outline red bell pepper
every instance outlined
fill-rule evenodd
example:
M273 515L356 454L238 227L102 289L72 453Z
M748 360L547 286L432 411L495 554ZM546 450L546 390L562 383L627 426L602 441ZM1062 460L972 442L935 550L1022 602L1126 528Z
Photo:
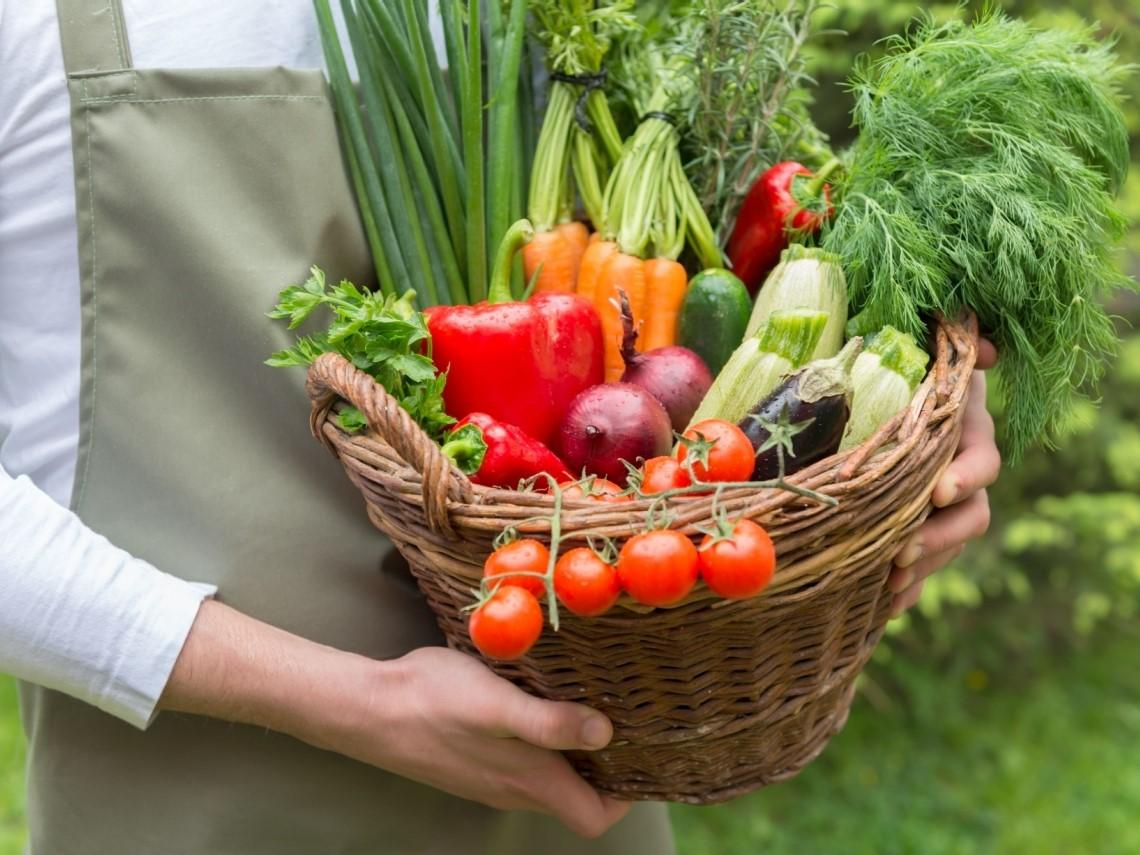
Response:
M431 356L437 369L449 373L443 395L446 412L457 417L479 411L516 427L545 444L553 437L571 400L582 390L603 381L603 355L601 325L596 310L584 299L575 295L541 295L525 302L511 300L509 281L514 253L534 235L529 221L521 220L509 229L497 254L487 301L473 306L441 306L425 311L432 340Z
M833 211L830 200L830 188L822 182L840 163L833 158L815 176L802 164L792 161L777 163L762 174L749 191L742 205L728 243L727 249L735 273L754 295L760 287L766 275L778 262L782 251L788 247L792 233L807 234L816 233ZM812 179L799 198L794 191L796 178L801 175L808 176ZM822 185L823 209L809 207L819 192Z
M473 483L488 486L516 489L521 481L546 473L560 482L572 479L564 463L550 449L514 425L501 423L486 413L475 412L469 414L456 424L442 446L442 450L465 472L475 471L470 476ZM540 490L548 486L542 478L535 483ZM470 433L474 429L481 433L482 441Z

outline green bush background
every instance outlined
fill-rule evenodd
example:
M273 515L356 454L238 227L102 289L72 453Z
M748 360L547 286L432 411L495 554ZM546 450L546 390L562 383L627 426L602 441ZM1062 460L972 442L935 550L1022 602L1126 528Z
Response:
M1100 406L1083 409L1063 450L1031 455L992 490L992 531L955 565L932 579L916 613L894 624L866 674L849 723L820 759L794 780L721 807L673 809L682 855L713 853L1140 853L1140 672L1136 654L1140 623L1140 335L1131 330L1140 317L1140 300L1122 294L1114 303L1124 341L1120 360L1109 376ZM821 14L820 23L849 35L820 38L812 54L819 82L817 117L839 145L845 140L848 102L839 84L855 53L873 49L877 39L900 30L919 7L916 3L839 0ZM18 855L23 843L23 744L13 681L0 677L0 855ZM1115 34L1123 58L1140 62L1140 0L1079 0L1073 3L1016 2L1005 8L1049 25L1098 20L1106 36ZM1130 80L1128 111L1135 161L1140 162L1140 73ZM1140 169L1135 169L1126 190L1126 206L1134 222L1140 220ZM1134 275L1140 274L1140 230L1133 230L1121 262ZM937 18L955 13L951 3L924 6Z

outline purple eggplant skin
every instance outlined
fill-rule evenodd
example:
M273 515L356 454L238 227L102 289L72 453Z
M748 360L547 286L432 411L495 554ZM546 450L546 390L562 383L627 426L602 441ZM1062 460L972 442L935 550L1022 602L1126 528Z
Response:
M792 438L794 457L784 451L785 475L791 474L833 454L837 451L849 417L849 394L842 391L808 402L799 396L800 384L803 374L802 370L784 379L769 396L744 417L739 426L748 437L754 449L759 449L770 435L760 422L779 423L783 410L787 410L787 421L794 425L813 419L812 423ZM779 476L779 452L775 446L757 454L752 480L772 480Z

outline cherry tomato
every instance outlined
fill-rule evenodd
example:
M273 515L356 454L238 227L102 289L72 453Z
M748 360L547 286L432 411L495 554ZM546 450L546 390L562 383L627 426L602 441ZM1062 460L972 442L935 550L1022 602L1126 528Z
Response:
M708 419L695 424L682 435L691 441L702 439L713 444L708 451L708 464L693 460L692 471L698 480L716 482L734 482L751 480L755 465L755 452L749 439L737 425L727 421L716 419ZM685 444L677 445L676 456L680 462L684 462L689 452Z
M503 585L512 585L521 587L540 599L545 595L546 589L544 580L533 576L513 575L509 574L528 573L546 574L550 557L548 548L539 541L532 539L521 539L508 544L494 551L484 562L484 578L496 580L494 584Z
M520 658L530 649L541 634L543 623L542 611L537 600L529 591L514 585L503 585L496 590L486 602L472 613L469 620L469 633L474 644L485 655L493 659L508 660Z
M679 602L689 594L698 579L698 556L696 548L690 540L679 532L667 529L638 534L628 540L621 550L618 563L618 574L623 587L637 602L651 606L666 606Z
M554 572L553 585L559 601L575 614L583 616L597 616L609 610L619 597L622 591L616 568L604 561L589 548L579 547L571 550L559 557Z
M676 458L668 456L659 456L647 460L644 465L641 486L641 492L646 495L656 494L672 489L687 487L692 483L688 472Z
M594 478L590 487L589 494L583 488L583 482L564 482L559 485L563 490L563 497L567 499L585 500L585 499L602 502L621 502L632 501L633 497L627 494L622 496L623 489L620 485L603 478Z
M708 587L720 596L731 599L752 597L763 590L769 583L774 573L776 562L775 548L771 539L763 528L750 520L742 519L734 525L730 539L714 542L712 535L704 537L699 554L700 573Z

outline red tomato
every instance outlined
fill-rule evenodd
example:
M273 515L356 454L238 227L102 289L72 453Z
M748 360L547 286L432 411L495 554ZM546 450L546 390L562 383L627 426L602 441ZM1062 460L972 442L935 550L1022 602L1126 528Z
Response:
M629 495L621 495L623 489L620 485L603 478L594 478L588 495L583 488L583 482L564 482L559 485L563 490L563 498L581 500L586 499L603 502L621 502L632 501L633 497Z
M469 621L469 633L474 644L484 655L494 659L507 660L520 658L530 649L541 634L543 623L543 615L537 600L529 591L515 585L505 585L498 588L484 604L472 612Z
M618 563L618 573L623 588L639 603L652 606L666 606L679 602L689 594L698 579L698 556L696 548L689 539L677 531L666 529L638 534L628 540L621 550Z
M693 461L692 468L694 474L699 481L721 482L735 482L751 480L755 465L755 452L749 439L737 425L727 421L716 419L708 419L695 424L682 435L687 439L696 440L701 437L712 444L708 452L708 464ZM690 450L682 443L676 447L676 458L683 463Z
M610 609L621 594L621 586L616 568L604 561L589 548L579 547L571 550L559 557L554 572L553 585L559 601L575 614L583 616L594 616L602 614Z
M522 573L546 574L550 557L548 548L539 541L532 539L521 539L508 544L498 549L487 558L484 564L484 577L500 585L512 585L521 587L540 599L546 594L545 580L534 576L512 575Z
M708 587L720 596L731 599L752 597L763 590L769 583L775 570L776 558L773 542L765 530L750 520L742 519L735 524L730 539L713 542L713 536L704 537L699 554L700 573Z
M691 479L687 471L676 458L668 456L658 456L646 461L643 468L643 476L641 484L641 492L646 495L656 494L672 489L687 487L691 484Z

